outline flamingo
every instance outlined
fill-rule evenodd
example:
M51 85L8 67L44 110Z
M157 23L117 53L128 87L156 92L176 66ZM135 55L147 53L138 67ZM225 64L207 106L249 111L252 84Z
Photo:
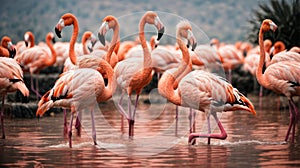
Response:
M112 81L113 79L113 70L110 65L105 60L100 60L99 67L106 70L107 75L108 79L108 84L109 85L105 86L104 80L101 74L97 71L93 69L89 68L81 68L74 70L67 71L61 74L59 79L56 82L53 88L46 93L41 99L38 104L38 108L36 114L37 118L41 116L49 109L53 107L61 107L71 109L71 115L68 133L69 139L69 147L72 148L72 132L73 116L76 111L78 117L82 111L87 108L91 111L92 129L92 136L94 144L97 145L96 136L95 124L94 117L94 109L98 102L106 101L111 98L115 88Z
M52 41L54 40L54 35L52 32L48 32L46 36L46 40L45 40L51 52L51 56L49 53L47 48L44 48L39 46L35 46L24 51L16 58L15 59L21 66L25 70L29 70L29 71L31 75L31 90L35 92L36 94L37 99L41 97L38 86L38 79L36 79L36 88L34 88L33 79L33 74L38 74L40 70L46 67L51 66L56 62L56 53L53 47Z
M228 81L230 82L232 81L231 76L232 78L232 70L238 66L244 63L244 58L241 52L240 53L235 45L227 44L220 45L218 40L216 39L212 39L211 41L211 45L213 45L216 49L218 53L221 58L223 65L225 71L228 72Z
M16 52L15 46L13 44L11 38L7 36L3 36L1 40L0 52L0 56L3 57L8 57L13 58L15 56Z
M97 40L95 35L90 31L86 31L86 33L85 31L82 37L82 43L81 41L82 47L83 55L88 55L92 49L92 48L87 47L86 41L87 42L89 40L91 41L92 47L96 42ZM70 57L67 57L67 58L64 63L64 67L63 72L76 68L76 64L75 66L71 61ZM77 53L78 55L78 52Z
M17 62L13 59L12 58L0 57L0 93L2 96L2 102L1 117L0 115L1 120L2 134L2 139L5 139L5 134L3 120L4 122L4 103L5 97L8 92L15 92L16 90L20 90L23 95L27 97L28 95L29 97L29 91L26 86L23 80L23 72L21 68Z
M100 58L103 58L103 56L107 56L105 51L103 50L95 52L98 54L90 54L78 57L77 58L75 52L74 48L76 40L78 36L79 28L78 22L76 16L70 13L65 13L67 14L64 14L56 25L55 28L56 35L60 38L61 38L61 32L65 26L68 26L73 25L74 29L73 30L72 36L69 45L69 57L72 63L77 66L80 67L87 67L91 68L92 66L97 69ZM117 41L119 32L114 31L114 38L111 40ZM109 58L105 58L106 61L111 63L111 59ZM116 20L117 19L112 16L110 16L106 18L108 18ZM97 59L95 56L93 55L97 55ZM116 62L112 63L116 65ZM118 60L116 56L116 61ZM85 65L88 63L90 65ZM117 45L113 45L114 47ZM117 42L113 43L116 44L116 43Z
M139 96L144 86L146 86L151 81L152 77L152 61L150 52L147 45L144 33L144 28L146 23L150 24L155 25L158 31L158 35L157 40L160 40L164 32L164 27L158 16L155 12L151 11L147 11L140 20L139 25L139 36L143 50L143 58L129 58L117 63L115 70L115 75L118 86L122 88L122 94L119 101L118 106L122 115L126 117L128 121L129 127L129 137L133 137L134 133L133 134L134 121L136 109L138 102ZM128 116L122 106L123 101L123 97L126 92L128 96ZM136 92L136 96L135 105L133 112L131 110L131 96L134 90Z
M299 113L297 108L293 100L293 96L300 96L300 75L299 77L300 71L300 63L293 61L284 61L276 63L269 65L262 74L265 55L263 44L263 34L266 32L271 30L274 31L277 29L277 25L273 21L269 19L265 19L262 23L260 28L259 35L260 57L259 65L256 72L256 76L259 83L264 87L277 93L285 95L288 99L289 102L290 120L289 126L285 137L285 141L287 141L289 137L292 128L292 137L291 141L294 142L295 133L295 129L297 122Z
M107 100L111 98L114 91L116 87L113 81L114 79L114 71L109 63L103 59L98 60L98 65L95 69L87 68L82 68L67 71L60 75L60 78L56 82L53 88L44 95L39 102L38 107L36 114L38 117L43 115L47 110L55 106L62 107L65 109L71 109L71 115L69 128L68 132L69 140L69 147L72 148L72 132L73 114L77 111L77 118L75 128L79 129L80 118L78 118L81 114L81 110L85 108L90 108L92 121L92 134L93 140L95 145L97 145L96 138L96 133L94 121L94 108L97 102L102 102ZM103 29L108 29L106 22L100 28L99 37L103 36ZM104 72L107 75L108 83L106 87L102 75L98 71ZM112 45L106 55L108 59L113 52L115 45ZM116 26L118 22L114 22ZM96 100L92 99L96 96ZM64 119L66 119L66 115L64 115ZM109 23L113 27L113 25Z
M30 48L34 46L35 46L35 38L34 34L30 31L26 31L28 32L25 32L24 37L24 41L21 41L17 42L16 46L17 50L17 55L19 55L25 50L28 48Z
M209 139L208 143L210 143L210 138L226 139L227 134L219 120L216 115L216 112L221 111L243 110L251 112L254 114L256 114L254 107L250 101L236 89L232 87L232 85L222 78L218 76L208 72L201 70L195 70L190 73L192 65L188 49L181 39L178 34L182 31L181 26L189 22L182 22L178 24L176 33L177 41L179 47L182 53L182 61L179 67L176 69L169 70L164 73L159 81L158 86L159 93L164 97L174 104L180 106L187 107L205 112L209 111L210 114L214 116L215 120L216 120L221 131L221 134L203 134L191 133L189 136L189 142L191 142L194 138L199 137L206 137ZM173 89L174 83L178 77L182 76L184 73L188 73L179 82L178 88ZM190 34L190 28L186 30L185 34ZM196 42L192 39L189 43L193 44Z

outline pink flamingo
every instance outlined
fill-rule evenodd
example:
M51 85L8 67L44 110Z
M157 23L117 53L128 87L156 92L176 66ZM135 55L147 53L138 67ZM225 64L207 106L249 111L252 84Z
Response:
M157 40L160 40L164 32L164 27L162 23L156 13L151 11L149 11L144 14L140 20L139 25L139 36L143 50L143 58L129 58L117 63L115 68L115 72L116 80L118 85L122 90L122 94L119 101L118 106L122 115L122 116L126 116L129 126L129 137L133 137L134 133L133 134L134 128L134 121L136 109L138 102L139 96L144 86L145 86L151 81L152 77L152 61L150 52L147 45L144 33L144 28L146 23L150 24L155 25L158 30L158 35ZM123 100L123 96L126 91L128 95L128 116L122 106ZM136 93L135 107L132 113L131 109L131 96L134 90Z
M170 101L176 105L191 108L210 113L208 115L213 115L222 133L218 134L211 134L210 132L207 134L203 134L191 133L189 136L189 142L191 142L194 138L199 137L206 137L209 139L208 143L210 143L210 138L225 139L227 136L227 134L219 120L216 115L216 112L221 111L243 110L251 112L256 115L256 113L253 106L251 102L229 83L220 77L211 73L201 70L195 70L190 73L192 65L188 49L181 39L182 38L178 38L178 34L183 31L180 28L180 24L183 25L180 22L177 31L177 42L179 47L182 52L182 61L180 65L177 69L173 70L166 71L162 76L159 82L158 87L159 93ZM184 73L188 73L179 82L178 88L174 89L174 83L178 77L182 76ZM194 40L189 43L193 44ZM187 30L185 34L189 34Z
M258 81L262 86L279 94L284 94L288 98L289 104L290 117L290 121L286 136L284 141L287 141L289 137L292 128L292 142L294 142L295 133L295 129L297 122L299 113L297 108L293 100L293 96L300 96L300 89L299 85L300 81L300 71L299 66L300 68L300 63L293 61L284 61L276 63L269 65L262 74L263 66L265 62L265 54L263 44L263 34L270 30L274 31L277 29L277 25L269 19L265 19L262 23L260 28L259 35L260 57L259 65L256 72L256 76Z
M5 139L5 134L3 120L4 122L4 103L5 97L8 92L14 92L19 89L24 96L29 96L29 91L26 86L23 80L23 72L21 68L17 62L13 59L12 58L0 57L0 93L2 96L2 102L1 117L0 115L1 120L2 134L2 139Z
M17 56L21 54L21 52L22 52L27 49L32 47L35 46L35 38L34 34L30 31L26 31L28 32L25 32L24 37L24 41L21 41L17 42L16 46L17 50Z
M33 74L38 74L40 70L49 66L52 66L56 61L56 53L53 47L52 41L54 38L54 34L50 31L46 36L46 42L51 52L51 55L49 54L48 49L39 46L35 46L24 51L16 58L14 59L20 64L23 69L29 71L31 75L31 90L35 92L38 100L38 98L42 96L39 94L38 79L36 79L36 88L34 88L33 79Z
M8 57L12 58L16 55L16 51L15 47L12 42L11 38L7 36L3 36L1 40L0 52L0 56L3 57Z

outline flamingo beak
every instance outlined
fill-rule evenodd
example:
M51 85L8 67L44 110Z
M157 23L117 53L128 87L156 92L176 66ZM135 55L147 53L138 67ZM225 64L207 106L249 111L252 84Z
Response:
M54 37L53 36L52 41L53 44L57 42L56 41Z
M101 42L104 47L105 45L105 39L104 35L99 32L98 34L98 38L100 42Z
M165 28L163 26L162 28L158 30L158 34L157 39L159 41L163 35L165 31Z
M25 41L25 46L28 47L28 43L29 42Z
M61 36L61 32L56 26L55 28L55 32L59 39L60 38L63 36Z

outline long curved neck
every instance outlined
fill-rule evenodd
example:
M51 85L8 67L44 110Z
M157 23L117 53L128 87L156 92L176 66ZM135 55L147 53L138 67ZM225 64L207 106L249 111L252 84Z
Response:
M70 40L69 52L69 56L72 63L75 65L77 61L77 58L75 52L75 44L78 36L79 28L77 19L73 18L73 28L74 26L72 36Z
M264 33L262 28L261 26L259 33L259 43L260 53L260 57L259 64L256 71L256 76L258 81L261 85L266 86L266 81L262 72L263 72L263 68L265 61L265 50L263 42L263 37Z
M29 48L30 48L34 47L35 43L35 38L32 32L29 32L28 36L29 34L29 38L30 44Z
M116 86L113 80L114 80L114 71L111 66L107 61L103 60L101 60L99 64L99 67L105 71L107 75L108 83L101 95L98 95L97 100L99 102L105 101L111 98L116 88Z
M144 65L144 68L150 68L152 65L152 61L150 52L148 48L147 43L145 38L144 29L146 23L145 19L146 21L146 14L141 20L139 26L139 38L141 43L142 49L143 47L144 63L143 61Z
M106 61L109 62L110 62L111 56L115 49L118 44L117 42L119 38L119 25L117 21L115 21L115 24L113 28L113 33L114 31L113 36L111 42L111 44L108 50L106 57Z
M51 52L51 58L48 58L45 63L47 66L52 66L56 61L56 52L51 41L52 40L50 36L47 36L46 39L46 43L49 48Z
M188 50L186 46L182 40L178 37L177 36L177 41L180 51L181 49L182 55L182 60L180 64L178 69L172 74L166 74L167 76L168 77L164 80L159 82L159 90L162 95L165 96L168 100L177 105L181 105L181 96L178 91L177 88L178 82L179 84L178 78L183 77L185 76L182 76L187 74L183 74L186 70L191 62ZM163 77L165 77L164 74ZM176 86L176 87L174 86L175 84Z
M89 54L89 50L88 52L86 44L87 38L85 37L85 33L83 38L82 39L82 43L81 41L82 45L83 53L84 55Z

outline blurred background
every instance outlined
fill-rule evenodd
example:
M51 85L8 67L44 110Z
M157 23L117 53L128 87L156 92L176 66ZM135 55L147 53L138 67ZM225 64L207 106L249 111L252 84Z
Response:
M43 41L47 32L54 31L54 27L61 16L65 13L70 12L77 16L79 22L80 30L79 38L83 32L89 30L95 32L101 24L103 18L107 15L112 15L119 17L137 12L142 12L150 10L172 13L178 15L191 21L205 32L210 39L216 37L221 41L231 43L240 40L246 40L250 25L249 20L252 17L254 9L258 9L259 5L270 1L258 0L247 1L225 0L208 0L204 1L194 0L185 1L163 0L113 0L106 1L100 0L86 0L82 1L72 0L29 0L25 0L2 1L0 8L1 13L0 32L0 36L9 35L15 44L18 40L23 40L23 36L26 31L31 31L35 34L36 42ZM129 33L132 28L128 26L125 27L121 25L121 37ZM137 29L137 24L136 19L128 18L128 23ZM68 41L71 33L71 31L64 31L63 41ZM165 24L167 25L168 20L164 20Z

